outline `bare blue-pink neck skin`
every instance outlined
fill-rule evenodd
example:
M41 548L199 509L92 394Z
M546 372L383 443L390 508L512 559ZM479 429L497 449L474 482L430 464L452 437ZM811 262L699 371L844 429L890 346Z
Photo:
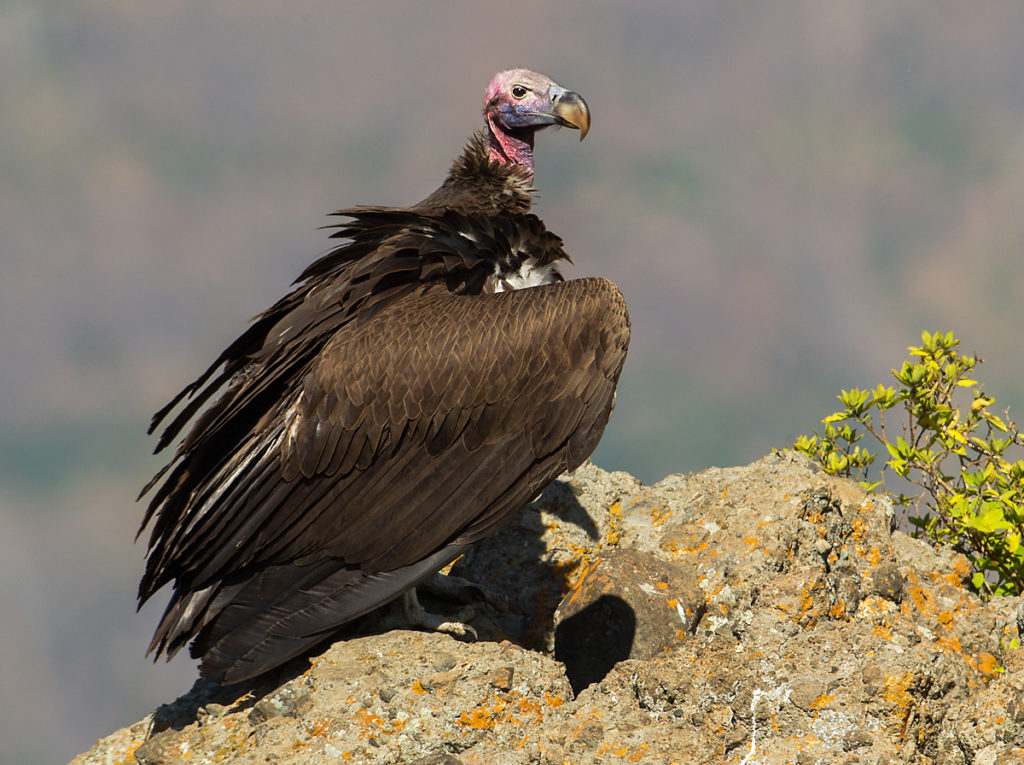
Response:
M534 173L534 130L521 130L515 135L505 131L497 123L497 117L493 114L486 117L489 135L489 155L491 160L501 164L517 166L521 170L531 175Z

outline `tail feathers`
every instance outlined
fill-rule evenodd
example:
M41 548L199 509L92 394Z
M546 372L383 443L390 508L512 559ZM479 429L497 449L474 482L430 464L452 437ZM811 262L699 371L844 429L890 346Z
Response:
M245 583L226 585L222 583L182 595L177 592L168 605L152 640L147 649L147 655L155 652L156 657L164 653L169 660L212 620L237 594Z
M202 676L230 684L256 677L313 648L337 628L392 600L418 582L431 575L462 553L462 545L449 545L428 558L405 568L369 575L338 560L326 560L305 566L285 565L265 568L233 588L226 588L209 602L210 616L204 617L199 634L191 648L191 655L202 658L200 669Z

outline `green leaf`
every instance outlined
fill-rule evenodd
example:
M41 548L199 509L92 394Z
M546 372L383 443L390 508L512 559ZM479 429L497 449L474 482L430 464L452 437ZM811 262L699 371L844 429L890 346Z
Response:
M998 416L990 414L986 412L981 412L982 416L994 427L1003 432L1007 432L1008 429L1004 422Z
M954 440L962 444L967 442L967 437L961 432L957 429L951 429L946 431L947 435L951 437Z
M846 471L849 465L849 459L844 455L833 452L828 457L825 467L826 471L831 474L838 475Z
M1004 530L1012 528L1012 524L1008 523L1005 518L1002 506L998 503L983 502L981 511L974 517L967 520L967 525L972 528L987 534L997 531Z
M984 484L986 479L983 474L971 471L965 471L961 473L961 477L966 486L980 489Z

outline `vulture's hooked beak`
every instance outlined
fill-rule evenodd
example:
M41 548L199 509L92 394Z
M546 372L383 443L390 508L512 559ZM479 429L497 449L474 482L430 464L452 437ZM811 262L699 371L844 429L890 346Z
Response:
M552 104L551 113L559 125L580 130L580 140L582 141L588 133L590 125L590 112L585 100L576 92L552 88Z
M525 115L530 118L534 127L544 127L550 125L556 125L580 130L580 141L587 135L590 125L590 116L589 109L585 101L578 93L566 90L553 84L548 91L550 105L545 104L539 109L526 111Z

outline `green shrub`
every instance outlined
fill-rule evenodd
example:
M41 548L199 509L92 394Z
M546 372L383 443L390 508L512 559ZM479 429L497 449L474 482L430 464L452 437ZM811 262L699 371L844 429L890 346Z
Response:
M1012 460L1011 452L1020 453L1024 438L1004 411L1004 419L991 412L995 400L985 395L977 381L968 376L981 361L977 356L965 356L958 351L959 341L950 333L922 333L923 346L908 348L913 359L892 371L898 386L844 391L838 397L844 408L823 419L824 433L798 437L793 448L814 458L830 474L854 477L870 492L883 487L890 471L906 480L892 498L904 511L917 536L952 547L968 556L975 569L971 582L982 596L1020 594L1024 589L1024 459ZM869 470L877 455L857 444L867 432L886 448L889 458L881 469L878 482L869 480Z

